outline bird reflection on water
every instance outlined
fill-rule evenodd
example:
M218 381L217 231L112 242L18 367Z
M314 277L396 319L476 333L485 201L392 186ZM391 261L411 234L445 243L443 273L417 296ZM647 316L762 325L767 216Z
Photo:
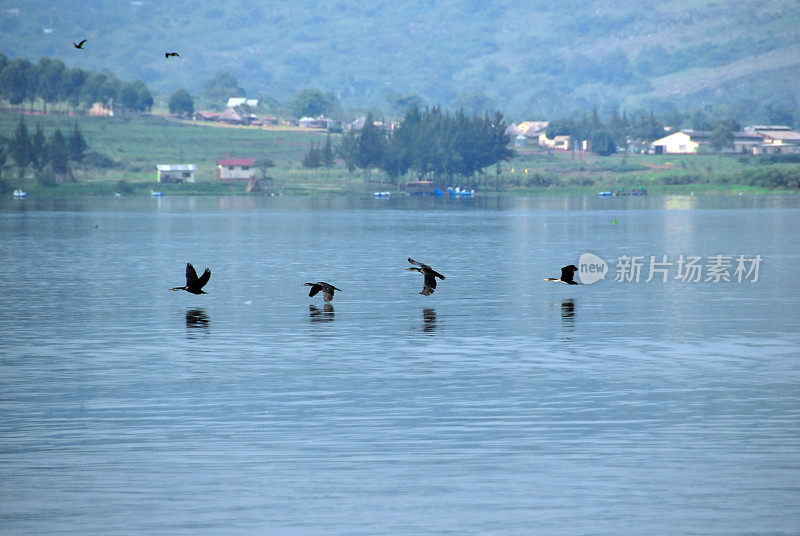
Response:
M185 319L187 333L187 337L194 333L207 333L210 328L210 319L204 309L193 309L195 308L186 310Z
M437 317L435 309L431 308L424 308L423 311L423 332L428 333L432 333L436 331L437 327Z
M561 303L561 307L562 327L570 330L574 329L575 319L575 301L572 299L566 299Z
M333 306L329 303L325 303L322 309L321 309L314 305L309 305L309 317L312 322L326 322L334 320L334 310Z

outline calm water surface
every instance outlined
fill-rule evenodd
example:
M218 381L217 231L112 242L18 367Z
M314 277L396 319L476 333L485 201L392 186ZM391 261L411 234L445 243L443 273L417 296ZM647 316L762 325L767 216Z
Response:
M168 198L0 202L0 534L108 534L447 535L607 534L798 535L800 527L800 198L789 198L491 199L487 200ZM671 277L638 283L613 281L618 256L762 256L758 282L685 282ZM611 265L607 279L592 285L571 286L543 282L585 252L596 253ZM183 283L185 262L213 269L205 296L167 290ZM408 256L430 264L447 276L432 297L421 296L422 276L406 271ZM341 289L329 311L301 283L328 280Z

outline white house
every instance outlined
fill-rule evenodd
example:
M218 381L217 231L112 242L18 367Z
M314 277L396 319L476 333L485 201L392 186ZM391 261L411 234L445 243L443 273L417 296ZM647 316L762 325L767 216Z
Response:
M157 181L161 183L195 183L196 164L178 164L176 165L157 165Z
M244 180L251 181L255 179L256 175L256 166L255 168L256 159L248 158L227 158L218 160L219 179L222 181L229 181Z
M238 106L245 105L251 108L256 108L259 103L259 99L248 99L244 97L230 97L227 102L226 107L233 108Z
M676 132L652 142L651 147L655 154L693 154L697 153L700 146L698 142L692 140L691 135L685 132Z

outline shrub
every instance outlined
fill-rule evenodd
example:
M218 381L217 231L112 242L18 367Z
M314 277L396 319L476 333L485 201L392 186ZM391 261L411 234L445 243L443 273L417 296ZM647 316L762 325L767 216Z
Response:
M134 190L132 186L128 182L124 180L121 180L117 182L117 186L119 190L123 193L130 194L134 193Z
M54 173L49 169L45 169L37 172L36 177L37 182L43 186L50 187L57 186L58 182Z
M119 166L119 163L106 155L103 154L96 151L91 151L85 154L83 162L90 167L103 168L107 169Z

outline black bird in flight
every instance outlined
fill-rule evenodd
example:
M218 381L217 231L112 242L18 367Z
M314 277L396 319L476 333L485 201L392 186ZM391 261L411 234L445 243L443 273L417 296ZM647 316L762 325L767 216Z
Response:
M177 57L181 57L180 56L177 52L165 52L165 58L167 58L167 59L173 56Z
M555 282L561 282L572 285L578 285L579 283L574 280L574 274L578 269L578 267L574 265L570 265L562 267L561 272L561 278L547 278L544 280Z
M418 271L424 275L424 283L423 290L419 293L428 296L434 293L437 284L436 279L437 277L444 280L445 277L434 270L428 265L420 263L408 257L408 261L412 264L416 265L407 269L410 271Z
M84 39L78 43L72 42L73 46L78 49L83 49L83 46L87 40L88 39Z
M193 294L205 294L205 292L201 289L206 285L210 278L211 273L210 269L206 268L202 275L198 277L194 268L191 263L187 263L186 270L186 285L182 287L175 287L171 289L172 291L184 290Z
M314 296L321 291L323 292L323 298L325 303L328 304L331 302L334 296L334 291L341 291L341 290L328 283L324 282L317 282L315 283L304 283L304 286L310 286L309 297L313 297Z

